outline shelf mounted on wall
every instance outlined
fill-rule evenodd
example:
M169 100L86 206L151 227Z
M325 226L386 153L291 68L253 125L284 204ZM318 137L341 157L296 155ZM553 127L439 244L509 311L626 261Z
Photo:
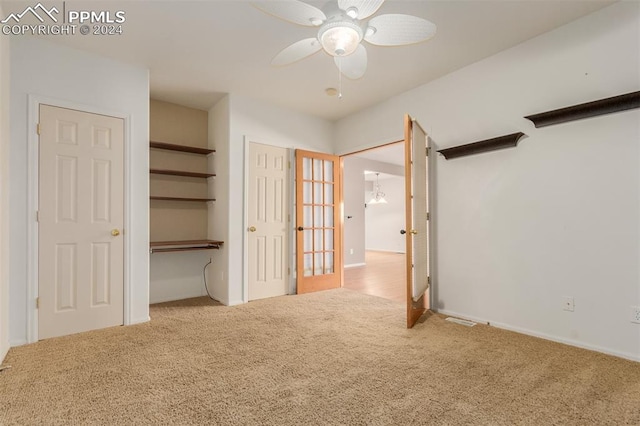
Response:
M640 108L640 91L639 91L586 103L527 116L523 117L533 122L536 128L538 128L602 115Z
M440 150L436 151L440 153L448 160L454 158L508 148L516 147L520 139L526 135L521 132L516 133L485 140Z
M183 240L181 241L162 241L150 242L150 253L174 252L187 251L203 250L220 249L224 243L222 241L212 240Z

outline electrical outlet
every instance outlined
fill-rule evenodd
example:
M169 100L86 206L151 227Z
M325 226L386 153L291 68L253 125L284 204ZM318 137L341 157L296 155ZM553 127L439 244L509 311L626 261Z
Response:
M563 310L573 312L574 310L574 298L572 297L564 297L563 300Z
M350 250L350 255L353 255L354 254L354 250L352 247Z
M634 323L640 324L640 306L632 306L631 309L631 322Z

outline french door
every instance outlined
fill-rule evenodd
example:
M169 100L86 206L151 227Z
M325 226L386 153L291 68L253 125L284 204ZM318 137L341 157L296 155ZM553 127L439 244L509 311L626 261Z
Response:
M337 156L300 150L296 150L296 235L297 293L299 294L341 287L343 271L342 264L342 225L341 202L341 180L342 170L340 158Z
M430 284L429 215L428 211L429 203L429 174L428 165L429 141L426 133L419 124L408 115L404 118L405 150L406 230L402 231L406 238L406 267L407 289L407 328L412 328L429 305L427 290Z

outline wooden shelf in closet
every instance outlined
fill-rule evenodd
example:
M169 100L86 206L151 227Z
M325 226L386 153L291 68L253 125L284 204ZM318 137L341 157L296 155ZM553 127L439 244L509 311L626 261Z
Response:
M153 148L174 151L184 152L205 155L215 153L215 150L211 149L196 147L181 145L160 142L150 141L150 147Z
M189 177L202 178L207 178L216 176L215 174L209 173L192 172L175 170L157 169L150 169L150 174L158 174Z
M210 202L217 201L213 198L195 198L175 197L155 196L151 196L150 198L151 200L166 201L175 201L196 202Z
M224 243L221 241L204 239L206 240L192 240L170 241L162 241L150 242L150 253L170 252L187 251L201 250L220 249Z

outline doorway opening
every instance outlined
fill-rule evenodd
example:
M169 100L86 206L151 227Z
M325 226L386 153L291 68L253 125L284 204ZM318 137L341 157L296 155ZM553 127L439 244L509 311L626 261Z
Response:
M344 245L343 250L345 262L344 287L363 293L388 299L400 303L406 303L406 249L405 236L399 232L405 228L405 158L404 143L401 141L394 143L343 156L344 224Z

